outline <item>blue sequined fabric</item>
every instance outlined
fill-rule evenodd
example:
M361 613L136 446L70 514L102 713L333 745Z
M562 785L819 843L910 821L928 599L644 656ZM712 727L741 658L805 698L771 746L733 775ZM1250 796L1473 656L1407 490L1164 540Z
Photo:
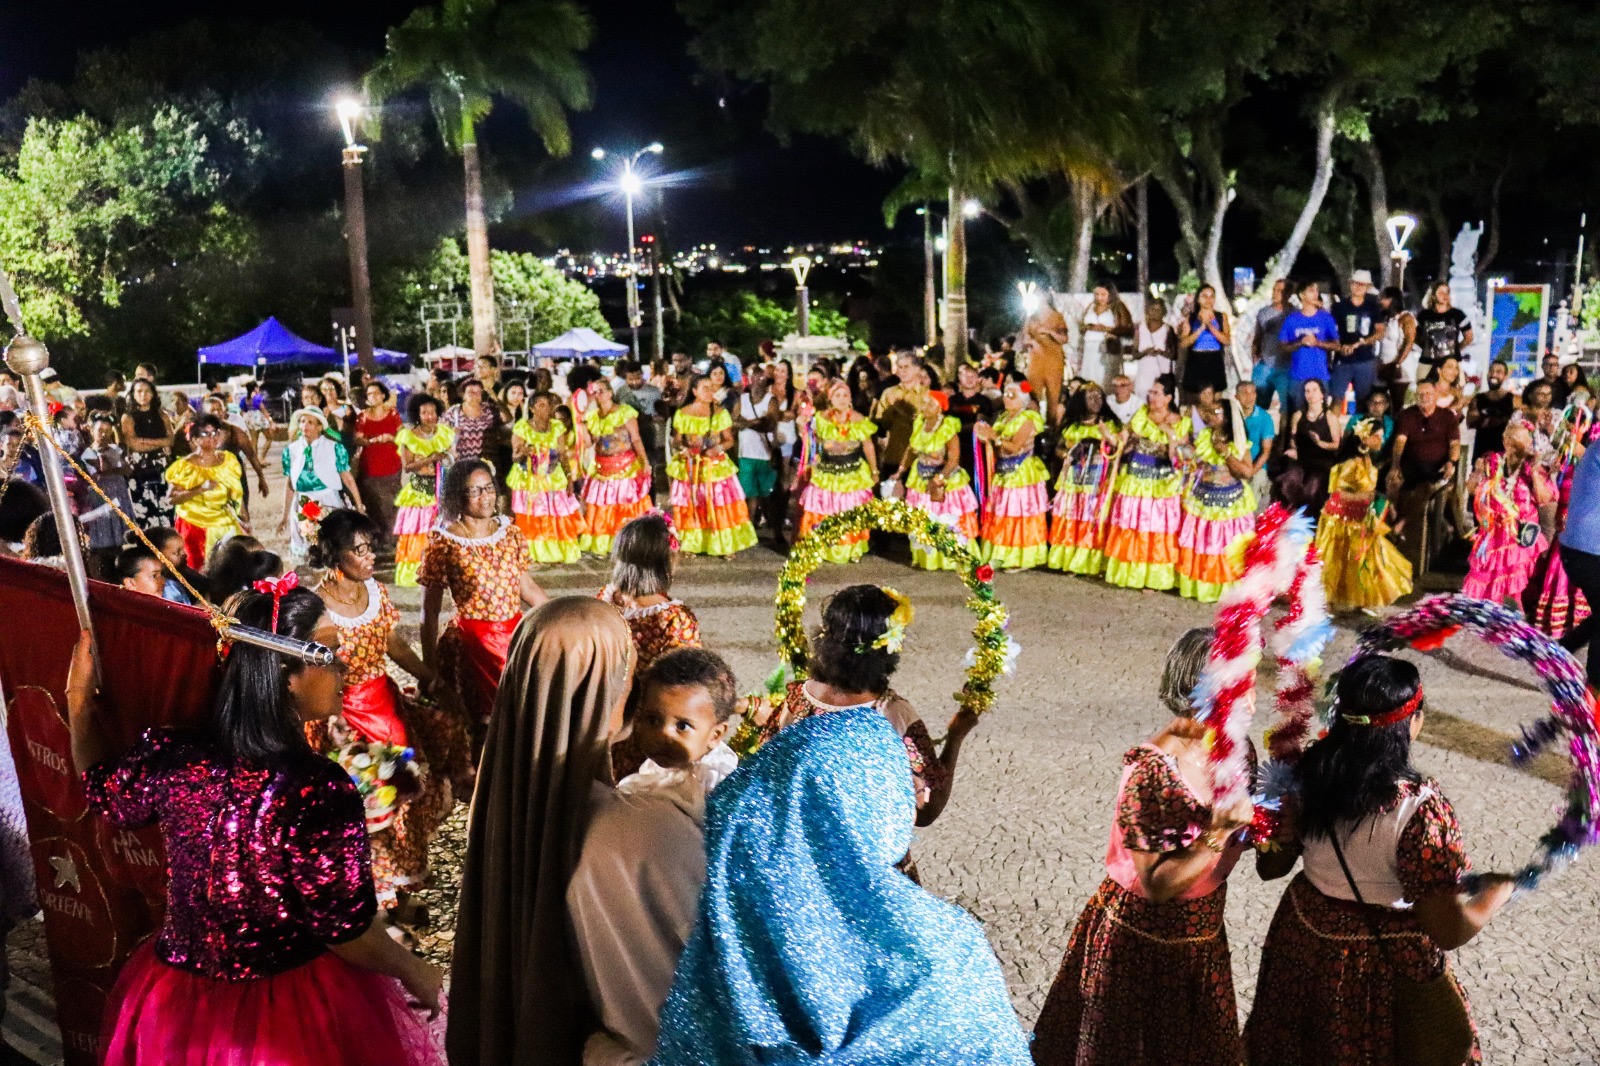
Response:
M135 828L159 821L170 868L166 915L155 946L157 956L175 967L221 980L247 980L285 972L323 955L329 944L351 940L363 933L377 912L363 805L349 776L336 764L309 751L286 757L282 765L263 767L223 759L195 736L152 728L124 755L91 768L83 775L90 807L118 827Z
M655 1066L726 1066L780 1063L826 1063L832 1066L1027 1065L1028 1049L991 947L977 923L961 909L933 897L894 868L910 845L916 804L902 741L880 712L864 707L819 715L785 728L710 796L706 824L708 875L697 919L663 1012Z

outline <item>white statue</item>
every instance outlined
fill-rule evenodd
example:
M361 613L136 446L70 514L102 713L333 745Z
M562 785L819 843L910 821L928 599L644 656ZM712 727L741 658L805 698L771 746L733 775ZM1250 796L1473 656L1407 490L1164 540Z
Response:
M1481 222L1475 227L1469 223L1463 224L1452 245L1449 284L1452 304L1466 314L1473 331L1473 343L1463 351L1463 370L1470 376L1486 370L1490 348L1490 339L1476 278L1476 260L1478 247L1484 228Z

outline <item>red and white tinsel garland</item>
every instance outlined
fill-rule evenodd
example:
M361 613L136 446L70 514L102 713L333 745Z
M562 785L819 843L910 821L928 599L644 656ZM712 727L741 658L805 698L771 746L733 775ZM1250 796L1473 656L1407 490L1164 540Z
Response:
M1228 806L1251 796L1248 751L1257 670L1265 645L1261 624L1280 595L1290 600L1288 613L1277 623L1273 644L1280 668L1276 719L1268 739L1272 757L1292 759L1305 744L1314 714L1314 678L1322 650L1331 635L1320 563L1316 557L1310 520L1274 504L1257 517L1255 536L1244 549L1244 575L1223 593L1216 616L1210 656L1193 696L1197 718L1208 725L1209 759L1213 806Z

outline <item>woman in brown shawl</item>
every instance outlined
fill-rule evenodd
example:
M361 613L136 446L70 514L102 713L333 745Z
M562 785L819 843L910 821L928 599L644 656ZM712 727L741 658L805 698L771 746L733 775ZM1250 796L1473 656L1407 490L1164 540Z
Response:
M592 1008L584 992L584 973L573 949L565 896L587 826L593 782L609 779L608 740L620 724L630 681L633 642L618 610L593 598L555 598L525 616L512 637L507 664L491 718L471 810L450 985L451 1005L447 1047L452 1066L565 1066L579 1064L584 1038L594 1029Z

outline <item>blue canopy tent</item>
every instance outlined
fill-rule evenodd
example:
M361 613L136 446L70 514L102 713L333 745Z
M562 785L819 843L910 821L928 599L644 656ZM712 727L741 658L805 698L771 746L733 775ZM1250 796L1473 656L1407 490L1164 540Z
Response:
M585 327L576 327L553 339L531 346L530 353L536 357L557 360L578 360L592 356L617 357L629 351L629 347L606 339L595 331Z
M349 362L337 349L312 343L296 335L275 318L269 316L260 326L236 338L198 349L201 380L205 365L219 365L248 367L258 374L267 367L338 364ZM406 354L378 349L373 353L380 366L404 368L410 364Z

